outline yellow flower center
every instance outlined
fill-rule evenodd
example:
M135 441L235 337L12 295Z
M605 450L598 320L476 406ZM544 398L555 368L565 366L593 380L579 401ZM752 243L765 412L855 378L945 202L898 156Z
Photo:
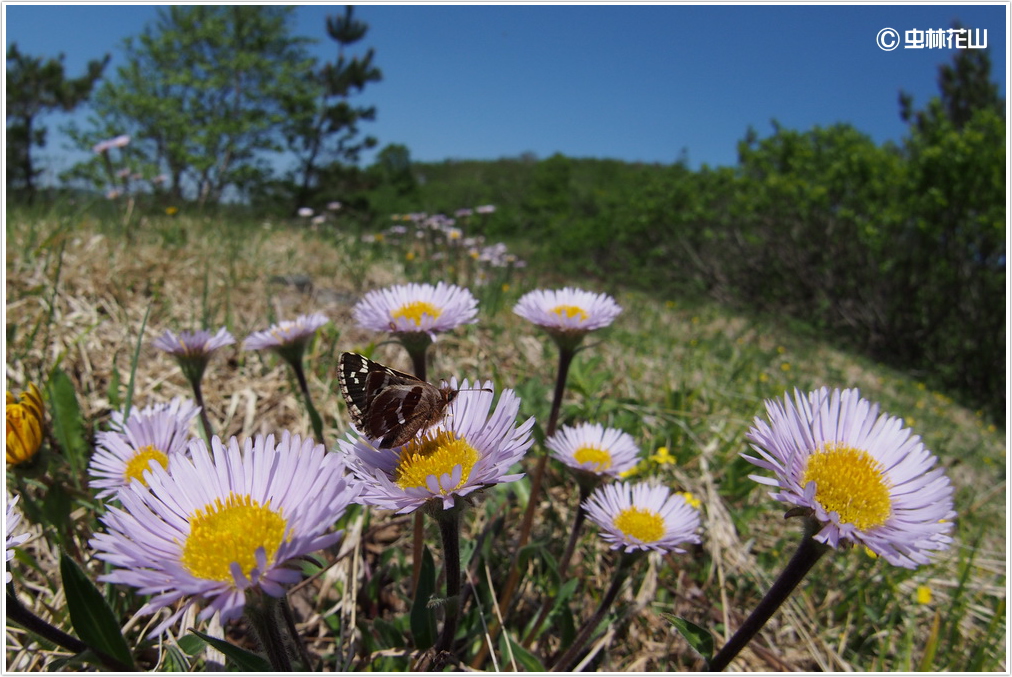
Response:
M458 464L462 470L460 482L453 488L443 488L442 493L445 494L463 486L467 480L470 472L479 457L478 451L463 439L458 439L451 432L444 431L432 436L426 436L410 443L402 450L399 461L394 473L394 482L403 489L427 487L426 479L431 475L438 477L444 474L451 474Z
M883 466L865 451L837 443L827 443L823 448L810 456L801 481L803 487L810 481L816 482L815 499L829 512L835 511L839 514L841 522L853 524L859 529L864 530L883 525L891 513L890 486L885 475Z
M150 445L147 445L136 450L136 452L126 465L124 472L124 478L127 484L132 480L136 479L142 482L146 487L147 485L142 473L149 468L149 464L151 460L157 461L164 469L168 468L169 460L167 454Z
M424 315L428 315L433 319L437 319L441 314L441 310L436 306L430 303L422 301L416 301L405 305L391 313L391 317L395 320L402 317L413 321L416 326L421 326Z
M589 316L585 310L577 306L569 305L560 305L551 309L549 312L556 314L561 318L570 319L577 317L582 322L587 320Z
M595 472L600 473L605 471L611 467L611 456L608 451L589 446L585 446L578 449L574 452L573 456L576 461L581 464L589 463L593 464L589 469Z
M628 536L644 543L656 542L665 535L665 524L662 516L658 513L648 509L634 507L630 507L621 511L614 519L613 525Z
M286 522L280 511L271 510L269 501L264 507L247 495L238 496L232 492L224 502L219 498L202 509L197 509L190 517L190 532L183 547L182 564L194 577L206 580L223 581L234 581L229 566L237 562L244 575L248 576L256 564L255 552L263 546L269 563L285 536Z

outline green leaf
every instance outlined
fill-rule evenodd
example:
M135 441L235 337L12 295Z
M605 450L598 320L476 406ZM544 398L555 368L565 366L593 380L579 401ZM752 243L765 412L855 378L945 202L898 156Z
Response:
M436 577L434 561L427 546L423 551L422 563L417 587L410 614L410 625L415 647L419 650L425 650L434 645L437 636L435 614L428 604L435 590L435 581Z
M706 629L691 622L668 613L661 613L688 642L693 649L702 656L708 664L711 660L713 652L713 639L711 633Z
M163 661L162 669L167 672L187 672L191 671L190 663L185 652L181 651L179 647L168 645L166 649Z
M927 672L932 671L932 665L939 645L940 625L940 614L936 611L931 627L928 639L925 643L923 656L919 662L917 668L917 672Z
M125 665L133 667L133 659L126 641L123 636L118 620L104 597L76 563L64 553L60 559L61 576L72 626L81 640L92 648L118 660Z
M119 371L114 360L112 367L109 381L106 392L109 403L112 409L118 410L121 404L120 393L120 389L122 385Z
M79 477L85 466L89 447L80 408L72 382L65 372L57 367L51 373L47 383L47 392L53 425L53 432L71 467L75 477Z
M124 418L129 417L132 402L135 384L137 366L138 366L144 332L151 308L150 304L146 311L140 328L134 353L131 362L130 374L123 411Z
M524 671L531 672L545 672L546 669L535 655L526 650L523 646L512 637L507 637L508 633L504 632L500 637L499 641L500 647L500 653L503 663L502 669L507 670L513 670L512 660Z
M377 618L373 620L373 629L372 638L379 641L375 649L405 648L405 638L403 633L395 626L391 623L381 618Z
M205 646L205 643L202 639L191 634L183 637L179 638L177 643L180 649L188 655L190 656L194 656L203 650Z
M196 630L191 630L192 634L203 640L229 658L240 671L251 672L273 672L272 667L266 658L253 653L232 644L224 639L216 638Z

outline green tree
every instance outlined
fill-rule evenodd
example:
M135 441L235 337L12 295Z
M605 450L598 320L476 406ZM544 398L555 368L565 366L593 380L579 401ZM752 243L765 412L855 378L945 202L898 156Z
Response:
M90 131L69 130L84 148L101 138L126 133L132 135L131 156L134 170L148 176L165 171L169 175L168 189L179 199L186 187L195 191L199 204L218 201L230 186L244 196L271 174L267 154L282 150L280 131L294 102L310 99L314 91L309 76L313 61L304 48L308 40L289 35L296 8L280 6L173 6L159 10L158 19L137 38L128 38L124 44L126 64L117 69L117 78L101 87L96 95Z
M891 264L893 305L885 314L892 334L909 338L894 348L904 363L932 369L947 386L961 389L974 403L986 407L999 420L1005 416L1006 397L1004 371L993 368L1004 360L1007 328L1003 314L995 310L1005 306L1006 137L1005 104L992 77L990 53L985 49L960 49L938 71L939 94L920 110L914 110L912 96L900 93L900 115L911 127L905 143L907 170L903 199L905 218L893 235L897 245ZM957 21L952 28L962 29Z
M378 141L372 136L359 137L359 122L375 120L375 106L354 106L348 101L351 95L362 91L368 83L382 81L382 71L373 65L374 50L370 48L363 57L346 58L345 49L363 39L368 29L367 24L353 19L353 6L347 6L343 16L328 16L326 24L328 36L337 43L337 60L333 63L326 63L316 71L312 80L313 94L312 99L302 98L290 100L285 133L289 148L296 154L298 165L295 174L296 189L294 198L296 207L309 203L323 184L323 176L333 177L343 165L356 163L362 150L375 147Z
M901 91L899 97L901 119L914 125L921 131L938 124L944 116L956 130L961 130L970 120L976 111L988 109L1000 115L1004 115L1004 102L999 96L997 83L991 80L991 61L988 49L966 48L955 50L952 64L942 64L939 68L937 81L941 95L932 100L924 110L914 110L912 94ZM956 31L967 31L959 22L954 21L951 28Z
M36 189L35 180L42 171L33 166L32 147L45 147L47 128L40 125L38 120L41 115L57 110L70 111L87 99L109 60L109 54L101 60L89 61L85 74L77 78L66 78L62 53L57 58L45 60L24 54L12 42L7 52L6 95L7 117L7 161L6 184L9 189L19 187L24 189L29 200L33 200Z

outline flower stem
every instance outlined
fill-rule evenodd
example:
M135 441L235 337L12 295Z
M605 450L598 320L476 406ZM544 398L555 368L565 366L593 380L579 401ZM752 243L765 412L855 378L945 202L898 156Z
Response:
M533 522L534 511L538 502L543 476L548 456L543 452L531 477L531 489L510 568L510 572L499 599L499 606L505 618L519 581L519 563L520 553L528 541ZM552 407L546 432L546 437L550 437L554 434L558 419L569 369L576 352L575 348L570 348L560 345L560 356ZM486 642L470 666L477 667L483 663L488 651L488 644ZM500 628L499 619L494 619L488 630L490 637L495 641Z
M258 590L247 590L244 612L274 671L289 672L293 670L278 622L278 606L279 600Z
M205 441L210 449L213 432L206 411L202 394L201 383L199 379L190 381L194 394L196 403L200 410L200 418Z
M446 577L446 596L444 622L442 632L435 646L435 653L450 652L459 620L460 604L461 578L459 538L460 534L460 515L463 507L459 504L447 510L438 510L435 514L442 538L444 562Z
M580 483L580 497L567 545L563 555L559 562L558 569L560 584L565 581L569 564L572 558L579 535L586 517L586 513L582 506L583 501L588 497L591 490L590 487ZM537 619L523 642L525 647L529 647L541 626L550 614L555 598L545 600Z
M306 648L305 643L297 631L295 620L287 594L280 599L280 607L286 626L288 632L299 653L300 660L303 662L302 670L309 671L313 669L312 660Z
M9 585L6 600L6 616L29 631L76 654L90 650L99 661L110 670L117 672L131 672L136 670L134 666L124 664L118 660L86 644L79 639L65 632L43 620L24 607L14 594L9 591L13 589Z
M738 630L709 663L706 669L710 671L723 671L740 651L759 631L788 597L804 577L829 547L814 540L813 535L817 529L817 524L811 519L806 520L805 532L797 549L784 570L764 597Z
M309 391L302 364L301 359L297 359L288 361L295 373L314 432L316 442L326 445L323 435L322 426L322 420L314 405Z
M623 554L618 564L611 584L594 615L587 621L574 641L551 669L554 672L561 672L570 671L586 644L617 597L633 565L645 552L632 552Z

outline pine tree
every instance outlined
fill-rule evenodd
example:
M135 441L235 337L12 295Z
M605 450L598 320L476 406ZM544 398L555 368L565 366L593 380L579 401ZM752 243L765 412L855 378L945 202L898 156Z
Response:
M89 61L85 75L71 79L66 77L62 55L47 60L23 54L14 42L8 48L6 82L7 128L7 161L6 184L8 188L23 188L29 200L33 200L36 190L36 179L42 171L33 164L32 147L45 147L48 128L39 125L38 119L43 114L58 110L71 111L88 98L94 85L101 75L110 58L108 54L101 60Z

